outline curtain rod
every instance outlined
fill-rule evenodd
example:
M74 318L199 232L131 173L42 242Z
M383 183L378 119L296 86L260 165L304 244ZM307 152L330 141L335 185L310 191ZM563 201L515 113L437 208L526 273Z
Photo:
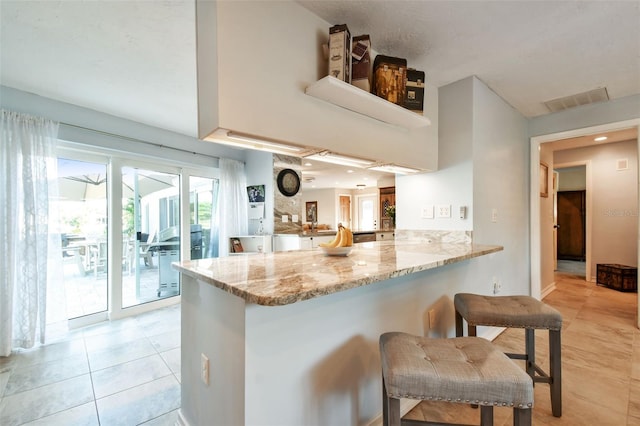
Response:
M99 130L89 128L64 122L60 122L61 125L75 128L92 132L111 137L114 137L125 140L144 144L163 149L168 149L176 151L195 155L208 157L214 159L220 160L220 157L188 150L151 142L139 139L121 135Z

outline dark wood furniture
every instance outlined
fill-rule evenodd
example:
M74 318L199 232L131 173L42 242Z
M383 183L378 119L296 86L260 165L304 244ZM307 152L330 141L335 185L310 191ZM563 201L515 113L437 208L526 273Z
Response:
M597 264L597 284L620 291L627 292L637 292L637 268L635 267L617 264Z

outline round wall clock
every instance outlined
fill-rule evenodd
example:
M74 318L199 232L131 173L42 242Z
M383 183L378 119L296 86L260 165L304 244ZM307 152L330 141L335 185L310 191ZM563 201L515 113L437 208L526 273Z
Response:
M288 197L293 196L297 194L300 188L300 179L296 171L292 169L284 169L278 173L277 180L277 185L280 192L284 195Z

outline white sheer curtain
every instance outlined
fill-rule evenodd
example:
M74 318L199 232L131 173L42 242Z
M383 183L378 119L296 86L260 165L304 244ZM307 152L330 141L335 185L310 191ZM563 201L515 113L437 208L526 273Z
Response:
M38 341L44 343L46 316L46 296L49 253L55 251L56 239L49 231L49 190L56 187L56 151L58 123L45 119L8 111L2 109L0 121L0 208L2 219L0 239L0 356L8 356L14 348L30 348ZM60 242L57 238L58 256L60 252Z
M220 173L220 192L219 205L220 209L218 214L219 222L219 256L227 256L229 253L229 237L241 235L246 235L248 231L248 200L246 190L246 177L244 168L244 164L238 161L229 159L220 159L219 163Z

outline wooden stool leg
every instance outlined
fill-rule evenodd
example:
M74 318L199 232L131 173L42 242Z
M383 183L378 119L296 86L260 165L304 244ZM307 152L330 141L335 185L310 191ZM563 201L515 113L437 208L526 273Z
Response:
M481 421L480 425L483 426L493 426L493 406L481 406Z
M552 412L555 417L561 417L562 413L562 389L561 382L562 378L561 369L561 334L559 330L549 330L549 348L550 370L549 374L551 379L550 388L552 407Z
M468 336L472 336L473 337L477 336L476 326L468 324L467 328L468 330Z
M387 395L386 386L383 377L382 381L383 407L383 426L401 426L400 400L398 399L392 398Z
M464 335L463 324L463 319L461 315L457 310L455 313L456 337L461 337Z
M513 426L530 426L532 421L532 409L513 408Z
M526 363L526 370L529 375L534 381L534 387L535 385L535 357L535 329L526 328L525 331L525 341Z

